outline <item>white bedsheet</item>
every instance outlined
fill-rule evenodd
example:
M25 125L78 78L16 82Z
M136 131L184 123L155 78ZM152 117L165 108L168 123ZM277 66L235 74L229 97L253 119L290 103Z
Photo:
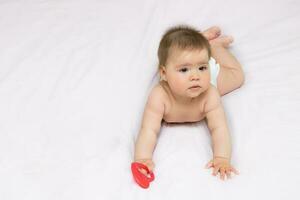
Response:
M230 0L226 1L182 0L173 1L145 0L117 1L113 0L0 0L0 200L88 199L135 200L197 199L214 200L287 199L294 200L299 199L300 137L299 119L300 107L300 56L300 0L264 0L248 1ZM212 156L209 132L204 122L188 125L163 126L154 155L156 179L146 191L136 185L131 177L130 164L132 160L134 140L138 133L144 106L150 89L157 81L155 74L157 61L156 53L159 41L165 30L171 26L184 23L203 29L219 24L225 34L234 36L235 40L231 50L242 63L246 76L246 81L242 88L222 97L232 138L233 148L232 163L242 173L225 182L211 175L211 171L203 168Z

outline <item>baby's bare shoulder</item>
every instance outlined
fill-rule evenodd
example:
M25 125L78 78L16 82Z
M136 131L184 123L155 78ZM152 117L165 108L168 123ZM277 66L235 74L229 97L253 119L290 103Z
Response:
M155 96L160 96L158 97L162 98L162 100L166 100L165 99L167 96L167 94L164 88L159 83L153 87L151 93L157 95Z
M203 99L204 105L204 109L203 109L205 113L206 113L214 109L219 106L221 102L221 98L219 92L215 87L211 85L205 93Z
M150 129L157 133L159 130L163 117L165 110L165 108L163 98L163 94L158 86L154 86L151 90L148 97L146 105L144 111L142 123L142 127L148 129Z
M150 104L150 106L154 106L157 110L159 108L160 110L165 107L166 97L166 95L164 89L158 84L152 88L148 97L148 104Z

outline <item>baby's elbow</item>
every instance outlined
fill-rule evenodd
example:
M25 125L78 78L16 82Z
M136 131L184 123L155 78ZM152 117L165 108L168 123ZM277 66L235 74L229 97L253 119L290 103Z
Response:
M243 70L241 70L241 87L245 82L245 72L244 74Z
M243 84L244 86L245 80L245 75L242 69L240 69L237 73L236 78L236 83L237 81L236 86L237 84L238 88L242 86Z

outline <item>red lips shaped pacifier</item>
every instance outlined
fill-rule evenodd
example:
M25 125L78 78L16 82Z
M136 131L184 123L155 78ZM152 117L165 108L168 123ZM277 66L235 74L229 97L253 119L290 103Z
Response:
M153 172L149 170L147 166L141 163L135 162L134 161L131 165L131 169L135 182L141 187L145 189L149 187L150 183L151 182L155 179ZM144 174L139 170L142 169L146 170L147 174L147 175Z

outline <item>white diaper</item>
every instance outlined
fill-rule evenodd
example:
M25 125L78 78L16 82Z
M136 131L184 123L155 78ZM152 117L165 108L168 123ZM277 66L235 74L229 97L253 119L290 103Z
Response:
M215 86L217 89L217 78L219 73L220 67L220 66L213 57L210 57L209 63L209 67L211 79L211 84Z

